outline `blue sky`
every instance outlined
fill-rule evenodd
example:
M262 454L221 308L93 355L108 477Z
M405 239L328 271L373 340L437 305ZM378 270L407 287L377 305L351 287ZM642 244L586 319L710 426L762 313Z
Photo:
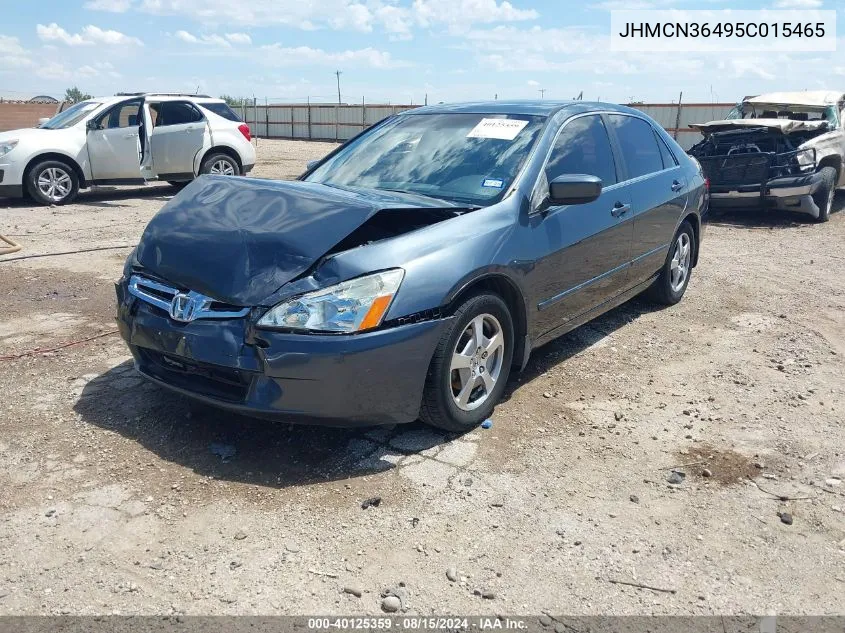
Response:
M837 53L754 53L615 53L609 50L609 10L616 8L760 8L835 9L841 4L825 0L722 1L718 0L603 0L572 2L557 0L33 0L0 0L0 97L21 98L44 93L60 97L71 84L93 95L135 90L192 91L267 98L271 101L336 101L335 70L340 69L343 101L421 103L427 93L429 102L498 98L539 98L542 88L546 98L568 99L583 91L585 99L672 102L682 90L686 101L736 101L744 95L776 90L845 88L845 13L839 8Z

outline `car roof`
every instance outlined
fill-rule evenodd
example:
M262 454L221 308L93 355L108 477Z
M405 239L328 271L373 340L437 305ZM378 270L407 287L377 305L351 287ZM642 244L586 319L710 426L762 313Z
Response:
M496 100L490 101L430 105L405 111L401 114L412 115L442 113L506 114L517 115L530 115L549 116L565 110L572 114L596 111L612 111L643 116L642 112L628 107L610 103L585 101L520 100Z
M108 105L140 97L162 101L175 100L182 101L186 100L202 104L205 103L225 103L223 99L209 97L206 95L191 95L185 94L181 95L164 93L143 93L141 94L126 94L103 97L98 97L88 100Z
M845 97L842 92L831 91L827 90L818 90L814 91L778 92L763 94L753 97L746 98L744 102L756 105L760 104L769 105L795 105L813 107L822 107L830 105L835 105Z

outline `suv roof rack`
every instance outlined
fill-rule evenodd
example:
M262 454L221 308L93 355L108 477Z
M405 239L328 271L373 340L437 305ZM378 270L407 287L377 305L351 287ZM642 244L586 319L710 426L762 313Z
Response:
M150 95L161 96L179 96L201 98L213 98L208 95L204 94L177 92L119 92L114 94L117 96L146 96Z

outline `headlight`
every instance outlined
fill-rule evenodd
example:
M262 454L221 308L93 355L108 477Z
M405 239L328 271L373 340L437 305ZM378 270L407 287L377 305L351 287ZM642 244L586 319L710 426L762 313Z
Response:
M401 269L393 269L353 279L324 289L308 293L282 303L269 310L258 322L258 326L300 330L348 333L371 329L380 325L402 281L405 272Z
M13 150L18 144L19 140L9 140L7 141L0 141L0 156L7 154Z

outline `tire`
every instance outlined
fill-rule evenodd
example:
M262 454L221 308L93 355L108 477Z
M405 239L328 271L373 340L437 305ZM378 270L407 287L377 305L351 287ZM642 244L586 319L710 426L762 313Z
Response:
M241 171L237 160L225 153L213 153L204 160L200 169L200 174L210 174L236 176L241 175Z
M467 432L489 417L504 391L511 367L514 344L513 322L508 307L498 295L484 293L470 297L458 307L450 324L444 332L433 355L424 389L420 417L429 425L452 432ZM487 347L477 345L476 325L480 325ZM465 358L466 367L452 370L453 360L458 356ZM500 346L493 342L497 331L502 340ZM462 398L463 404L458 403L456 396Z
M819 223L828 222L835 192L835 187L837 176L835 168L831 167L823 167L819 172L822 176L823 183L812 197L819 210L819 216L814 220Z
M35 165L28 171L25 181L27 191L34 201L42 205L61 205L71 203L76 197L79 190L79 179L74 169L67 163L57 160L45 160Z
M661 271L657 278L647 291L648 297L657 303L665 305L675 305L681 300L689 283L692 271L692 263L696 247L695 234L689 222L685 221L681 225L673 239L665 262Z

